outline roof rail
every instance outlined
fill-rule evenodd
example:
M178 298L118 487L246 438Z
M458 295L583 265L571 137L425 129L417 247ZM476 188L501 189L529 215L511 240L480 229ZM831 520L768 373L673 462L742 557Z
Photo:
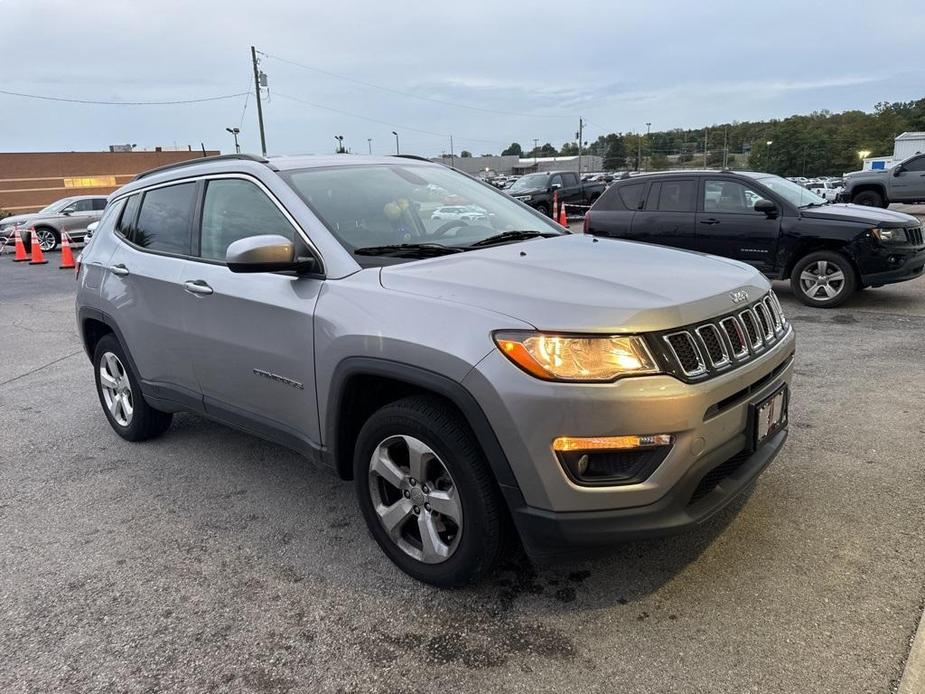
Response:
M429 162L430 163L434 163L429 159L425 157L419 155L407 154L397 154L396 157L409 159Z
M164 165L147 170L136 175L132 180L136 181L147 176L166 171L202 163L207 163L216 161L235 160L239 160L252 161L265 164L270 161L266 158L261 156L250 154L227 154L225 155L220 155L200 157Z

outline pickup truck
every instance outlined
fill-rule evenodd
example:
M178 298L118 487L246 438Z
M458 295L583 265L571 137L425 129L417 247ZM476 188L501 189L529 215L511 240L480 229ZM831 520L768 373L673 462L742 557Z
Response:
M861 205L886 208L890 203L925 203L925 154L917 154L889 169L869 170L853 173L846 176L844 189L837 199L841 202L850 202Z
M554 193L558 192L558 199L560 203L590 206L599 198L607 187L603 182L580 182L577 173L568 171L549 171L526 175L517 180L511 187L505 190L509 195L535 209L545 216L550 216L553 206Z
M752 265L769 278L790 281L795 297L811 307L832 308L845 302L856 290L909 280L925 275L925 244L921 222L911 215L850 204L832 204L794 182L763 172L681 171L637 176L615 182L585 216L585 232L592 235L639 241L717 255ZM664 280L667 287L677 280L666 273Z

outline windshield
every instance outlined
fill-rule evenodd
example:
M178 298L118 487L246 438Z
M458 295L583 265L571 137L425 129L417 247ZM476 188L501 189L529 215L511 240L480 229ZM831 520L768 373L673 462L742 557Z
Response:
M769 175L768 176L756 177L756 180L794 205L798 207L802 207L810 205L822 205L826 204L826 200L818 195L798 184L777 176Z
M378 246L405 244L436 244L453 248L467 247L506 231L533 231L548 235L565 233L561 227L522 206L497 190L442 166L431 166L390 164L316 168L280 172L282 176L348 251Z
M71 201L71 199L63 199L55 202L40 210L39 214L46 213L54 213L58 212L66 207Z
M547 186L548 174L542 173L537 173L524 176L516 181L509 189L512 192L516 192L519 190L545 189Z

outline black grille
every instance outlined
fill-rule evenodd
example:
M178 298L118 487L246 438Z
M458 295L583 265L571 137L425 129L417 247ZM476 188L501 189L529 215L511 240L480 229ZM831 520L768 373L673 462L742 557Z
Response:
M925 242L923 239L923 232L922 227L910 227L906 229L907 238L911 244L916 246L921 245Z
M746 312L740 315L747 334L750 344L754 345L760 342L754 320L750 312Z
M747 348L743 340L734 318L730 318L722 321L722 325L725 332L733 349L734 354L740 354Z
M688 505L694 504L706 496L711 492L725 479L736 472L749 458L750 454L744 450L719 465L708 472L702 479L694 491Z
M720 341L719 335L716 329L713 325L708 325L698 329L698 333L705 346L710 359L714 365L724 364L727 360L725 351Z
M689 374L695 373L700 371L702 367L692 337L686 332L671 334L667 339L675 354L683 370Z
M760 303L755 305L754 309L760 325L763 335L769 336L773 333L773 329L770 324L769 319L766 313L766 309L762 303Z

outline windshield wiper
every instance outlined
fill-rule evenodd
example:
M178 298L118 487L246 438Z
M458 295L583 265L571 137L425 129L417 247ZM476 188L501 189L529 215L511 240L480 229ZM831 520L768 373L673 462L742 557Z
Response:
M541 232L533 230L509 230L486 238L469 245L469 248L483 247L513 241L525 240L538 237L542 237L546 238L561 235L550 232Z
M827 200L826 202L810 202L800 206L801 208L808 207L824 206L828 204Z
M380 256L400 256L407 255L436 256L453 253L463 252L464 248L451 247L436 243L404 243L398 244L364 247L358 248L353 251L355 255Z

